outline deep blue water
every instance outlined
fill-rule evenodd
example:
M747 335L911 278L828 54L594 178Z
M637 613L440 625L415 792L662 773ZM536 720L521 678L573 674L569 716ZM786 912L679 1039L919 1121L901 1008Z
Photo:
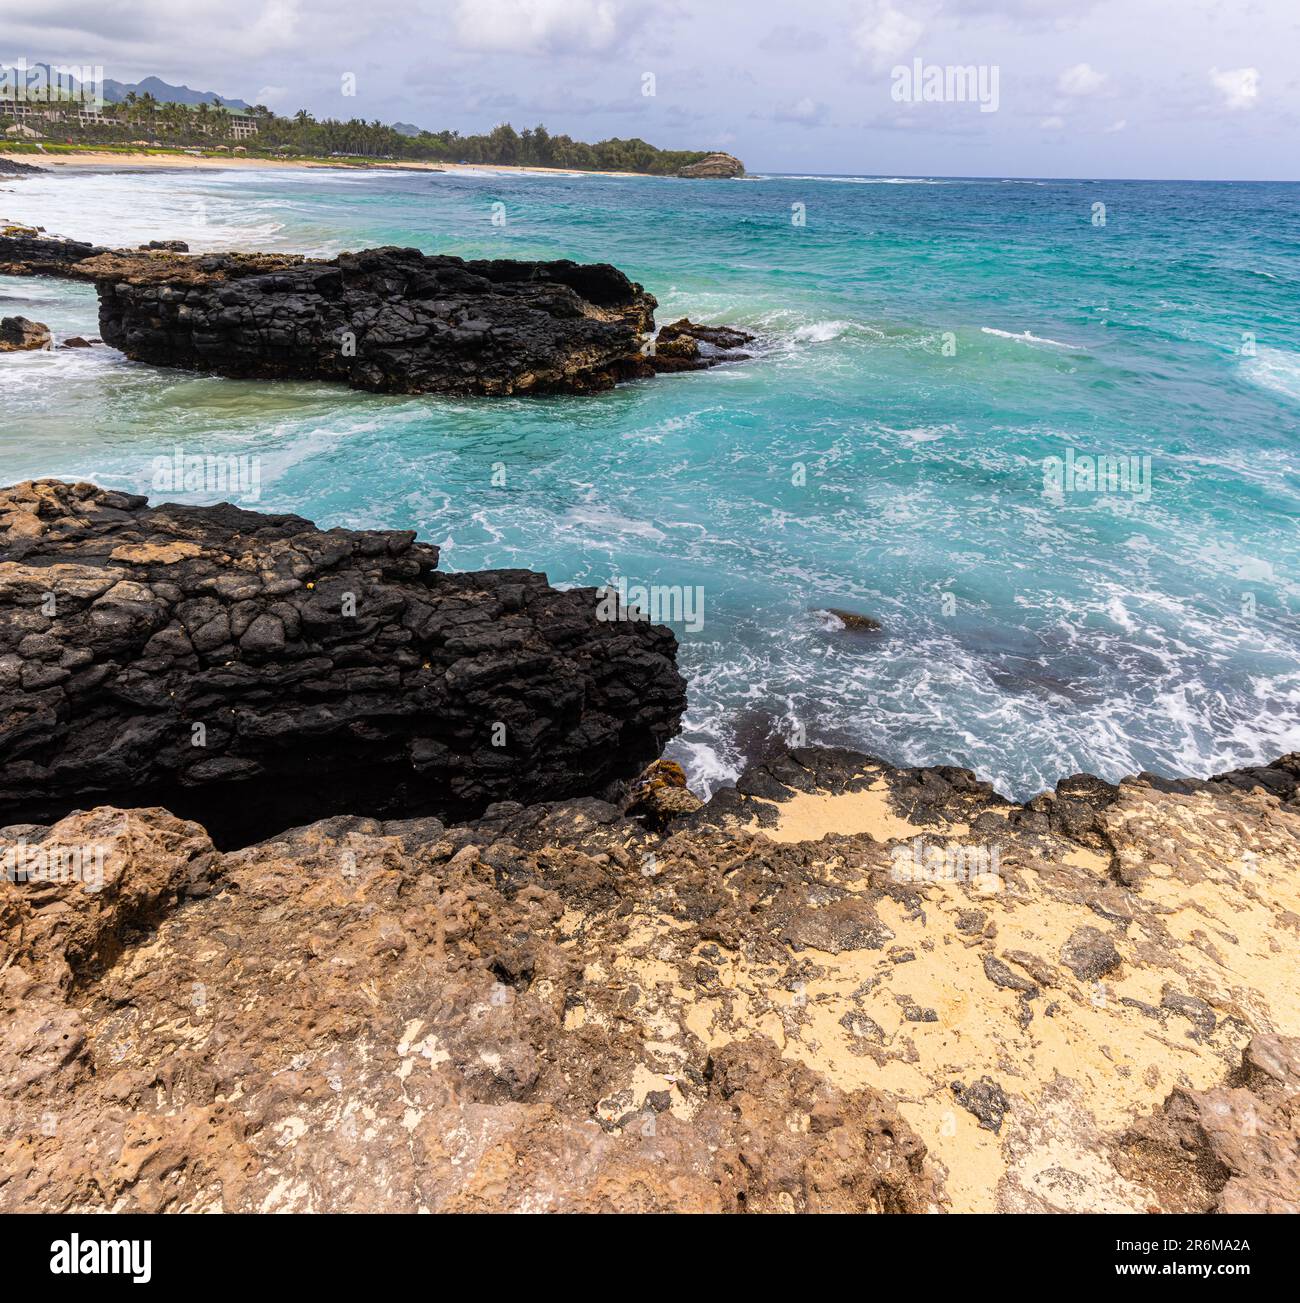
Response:
M627 581L702 588L705 620L697 633L678 627L692 708L674 752L705 786L731 778L767 728L860 747L898 761L965 764L1021 797L1073 771L1208 773L1300 746L1300 185L775 177L738 183L562 176L264 172L58 176L17 184L0 195L0 214L115 245L180 236L198 248L273 247L328 252L389 242L470 256L567 257L615 262L659 297L661 323L683 315L760 331L764 352L750 363L636 384L593 398L483 401L373 397L323 385L234 382L156 371L102 350L0 359L0 480L60 474L151 493L152 460L174 450L259 456L262 510L294 510L326 525L417 528L455 569L529 565L561 584ZM1043 462L1065 454L1149 457L1150 493L1045 492ZM0 278L0 305L70 334L94 331L94 294L83 287ZM881 636L851 635L815 612L845 606L882 620ZM506 227L491 225L493 202L505 203Z

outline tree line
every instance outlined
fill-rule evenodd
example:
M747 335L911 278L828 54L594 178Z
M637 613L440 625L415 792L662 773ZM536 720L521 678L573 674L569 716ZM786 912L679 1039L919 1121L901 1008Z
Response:
M706 156L706 151L662 150L639 138L611 138L588 144L562 133L553 135L542 125L518 131L506 122L486 133L463 135L453 130L408 134L380 121L317 119L304 108L291 117L279 116L262 104L250 110L258 125L257 135L238 141L251 152L275 152L314 157L345 156L382 159L500 165L535 166L669 175ZM73 118L58 123L34 123L47 137L68 139L77 143L118 143L143 137L166 147L209 146L232 139L232 113L222 103L191 105L161 103L148 94L138 97L132 91L122 103L103 105L101 123L81 124Z
M518 131L508 123L498 124L489 133L463 135L453 130L408 135L378 121L317 119L302 109L292 118L273 116L260 120L259 144L269 148L286 147L304 154L348 153L360 156L480 164L531 166L669 174L706 156L704 151L662 150L639 138L610 138L591 144L563 134L553 135L542 125Z

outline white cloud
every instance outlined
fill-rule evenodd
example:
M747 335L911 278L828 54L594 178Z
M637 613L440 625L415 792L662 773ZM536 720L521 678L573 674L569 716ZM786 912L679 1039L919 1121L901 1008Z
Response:
M1085 61L1062 71L1058 83L1059 91L1065 95L1078 97L1093 95L1101 89L1107 81L1107 74L1097 71Z
M793 104L778 109L774 116L775 121L795 123L804 126L814 126L820 124L826 116L828 106L810 97L803 97Z
M1105 129L1107 134L1113 134L1121 132L1127 129L1127 119L1122 118L1117 120Z
M643 5L622 0L457 0L455 16L456 43L469 50L540 55L570 53L600 53L616 47L647 15Z
M852 40L860 56L876 69L886 69L895 64L914 47L925 29L925 23L898 8L889 0L871 0L862 13L862 20L852 33Z
M308 36L303 4L330 11L311 15L316 22L328 21L344 5L341 0L263 0L234 22L226 0L58 0L49 0L26 15L5 13L4 22L37 35L30 58L60 60L62 49L86 49L89 44L105 65L120 46L147 50L154 45L169 50L173 58L192 44L208 55L228 53L249 57L300 46ZM14 36L4 30L0 36L11 42ZM31 39L20 35L25 44Z
M797 52L802 53L814 52L824 49L827 43L827 38L823 33L814 29L797 27L792 25L780 25L772 29L759 43L759 48L785 53Z
M1054 130L1059 130L1065 128L1065 122L1063 118L1059 116L1050 116L1041 120L1039 125L1041 129Z
M1250 67L1221 71L1216 67L1209 71L1210 81L1222 98L1225 107L1231 110L1252 109L1258 101L1260 81L1260 74L1256 68Z

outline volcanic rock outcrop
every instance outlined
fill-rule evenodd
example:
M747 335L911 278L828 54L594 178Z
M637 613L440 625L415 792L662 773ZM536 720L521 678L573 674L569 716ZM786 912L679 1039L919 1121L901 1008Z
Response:
M742 161L727 152L715 152L696 162L685 166L679 170L677 176L685 178L697 178L716 179L740 177L745 175L745 169Z
M570 262L465 261L451 257L428 257L413 249L386 248L342 255L328 262L267 255L143 256L101 255L82 264L78 271L95 279L100 296L100 331L106 342L140 361L216 371L227 376L334 379L372 391L494 395L593 391L651 370L641 353L641 336L653 326L654 298L609 264L581 265Z
M751 355L741 350L756 338L753 334L731 327L702 325L683 318L660 328L655 338L651 361L656 371L664 372L706 369L723 361L747 360Z
M0 226L0 274L19 276L50 276L69 279L87 280L91 278L75 270L78 264L91 257L110 251L86 242L49 236L40 228L9 224Z
M158 809L97 809L46 827L0 828L0 857L21 870L0 878L0 1211L569 1211L1300 1211L1300 1017L1294 959L1300 916L1300 810L1295 807L1296 758L1170 792L1139 778L1114 785L1074 778L1024 807L1002 800L960 768L900 770L853 752L800 749L748 774L735 794L645 822L599 800L497 805L471 824L334 818L222 855L199 827ZM1100 977L1078 976L1065 957L1113 948ZM66 873L74 850L97 852L98 875Z
M602 620L595 589L554 590L543 575L519 569L457 574L438 572L438 550L405 531L320 530L300 517L217 507L148 506L144 497L46 480L0 490L0 822L43 821L94 803L165 804L176 813L198 817L227 845L333 813L474 815L494 801L606 794L641 771L676 730L685 702L671 631L639 620Z
M229 377L327 379L378 392L492 395L593 392L655 373L698 370L751 356L741 349L755 337L733 328L697 325L685 319L664 327L653 341L655 298L611 265L497 260L471 262L399 248L372 249L323 262L295 255L227 254L184 256L182 241L155 241L136 250L110 250L45 235L33 228L9 227L0 233L0 272L94 281L100 297L100 329L106 343L143 362L211 371Z
M0 318L0 352L47 350L52 347L52 340L49 328L42 323L32 321L22 316Z

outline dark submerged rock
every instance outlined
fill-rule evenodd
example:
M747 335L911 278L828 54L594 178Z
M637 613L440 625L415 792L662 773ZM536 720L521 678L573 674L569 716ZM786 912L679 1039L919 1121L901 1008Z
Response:
M827 607L820 612L838 621L846 631L855 632L875 632L883 629L880 621L861 613L842 608Z

